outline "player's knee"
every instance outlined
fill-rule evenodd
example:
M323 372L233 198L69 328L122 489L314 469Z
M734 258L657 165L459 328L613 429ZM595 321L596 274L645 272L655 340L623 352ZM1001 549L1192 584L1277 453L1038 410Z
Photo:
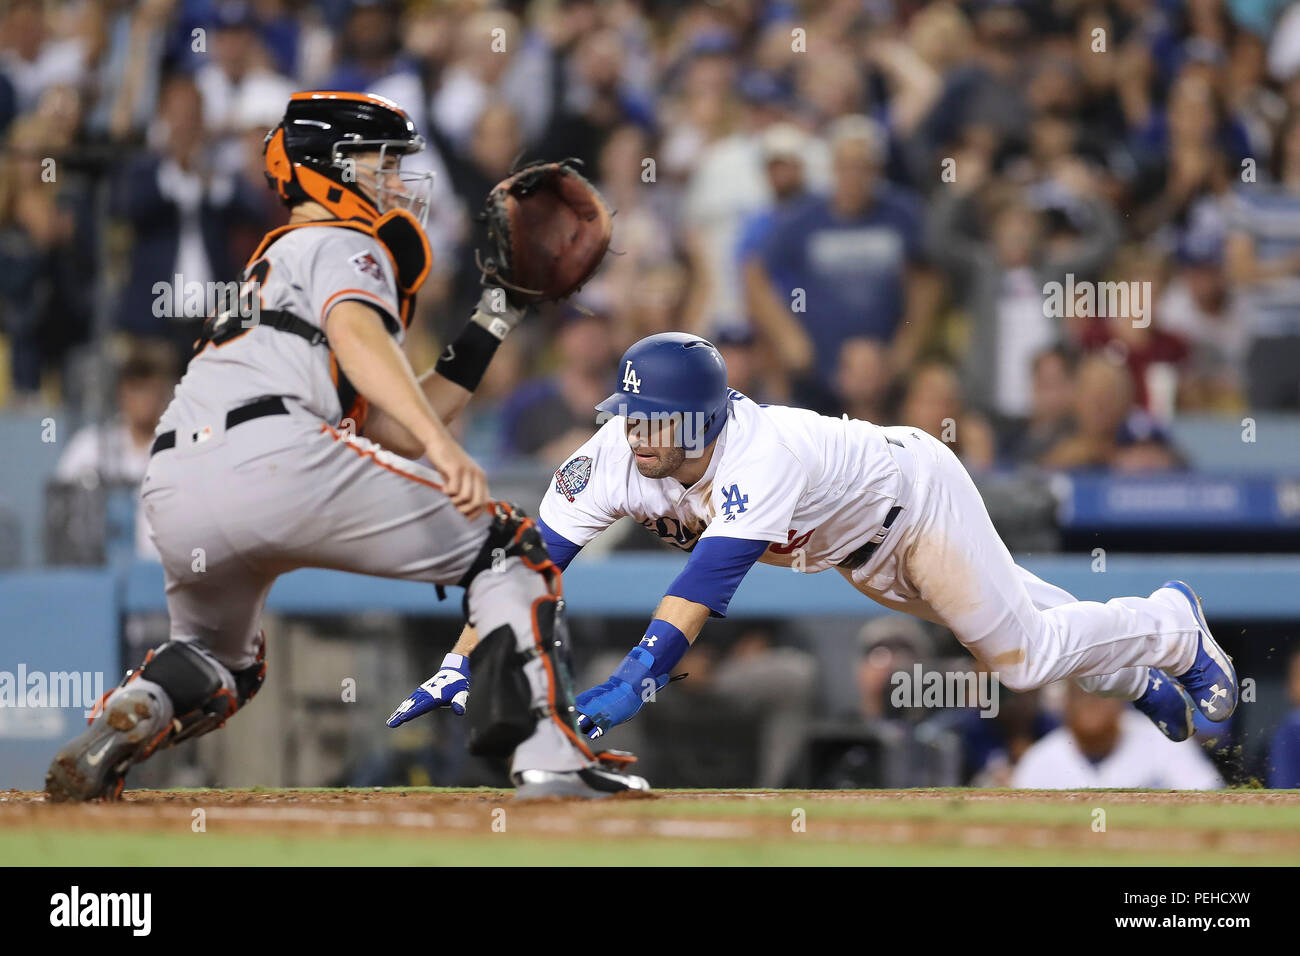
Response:
M1022 659L1015 661L1009 661L999 664L992 669L1000 685L1013 692L1019 693L1031 690L1040 686L1040 682L1035 674L1026 666L1026 662Z
M498 507L479 552L458 583L466 589L466 610L472 621L476 611L491 609L504 613L524 602L530 603L550 589L553 578L559 571L550 560L544 542L533 521L520 510L503 503Z

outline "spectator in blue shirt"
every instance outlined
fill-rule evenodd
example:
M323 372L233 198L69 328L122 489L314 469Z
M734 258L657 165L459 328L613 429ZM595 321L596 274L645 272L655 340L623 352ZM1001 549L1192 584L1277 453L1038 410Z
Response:
M785 213L772 230L761 252L761 283L751 283L748 306L756 327L793 376L825 383L833 378L843 342L858 335L888 343L896 367L910 366L924 342L936 304L938 284L923 263L922 219L916 198L884 181L880 172L887 154L884 135L877 124L862 115L838 119L830 128L833 185L830 196L811 198Z
M1269 757L1268 787L1280 789L1300 789L1300 651L1296 651L1291 657L1288 673L1288 695L1293 708L1279 726L1272 739Z

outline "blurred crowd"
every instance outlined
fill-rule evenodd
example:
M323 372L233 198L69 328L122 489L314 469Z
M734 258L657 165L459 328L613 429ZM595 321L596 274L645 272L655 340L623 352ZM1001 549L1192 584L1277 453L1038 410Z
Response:
M1237 717L1216 725L1197 715L1194 739L1173 744L1144 716L1123 700L1090 695L1068 681L1021 694L985 684L986 697L968 693L965 705L923 706L900 690L914 674L962 675L978 666L967 657L945 655L944 648L957 646L951 636L905 616L885 616L866 623L859 637L861 653L854 676L860 703L841 728L813 726L812 739L825 740L824 759L812 767L814 785L841 788L864 786L906 787L960 784L981 787L1048 789L1126 788L1161 789L1217 789L1230 784L1290 789L1300 785L1300 649L1286 655L1276 696L1282 705L1276 725L1244 731Z
M1300 411L1300 5L1276 0L975 0L927 3L891 0L5 0L0 3L0 399L18 405L80 402L76 357L109 350L131 365L139 343L169 343L181 361L204 303L159 315L155 283L231 280L264 230L285 220L262 178L261 142L294 89L366 90L390 97L411 112L429 147L406 163L437 172L437 197L428 227L436 265L420 297L414 364L426 368L478 298L474 250L486 245L476 214L490 186L527 159L576 156L616 210L613 258L574 303L538 314L502 349L463 426L470 449L490 462L526 457L554 466L593 428L592 403L608 392L618 354L639 336L667 329L694 329L722 346L734 386L761 400L920 426L951 443L974 471L1005 465L1146 470L1182 467L1167 426L1179 412ZM1090 307L1047 291L1055 285L1131 291L1123 307Z

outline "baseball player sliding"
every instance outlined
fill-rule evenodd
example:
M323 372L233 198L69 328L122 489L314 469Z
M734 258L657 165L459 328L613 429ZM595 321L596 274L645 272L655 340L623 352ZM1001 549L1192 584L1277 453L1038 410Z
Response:
M554 561L564 568L580 549L620 517L629 516L691 555L656 609L642 639L607 681L577 696L580 729L593 739L633 716L666 683L710 616L723 616L739 583L756 561L817 572L834 567L858 590L883 605L944 625L1009 688L1019 692L1071 677L1087 692L1129 699L1173 741L1192 734L1194 706L1213 722L1228 719L1238 703L1238 685L1232 663L1210 633L1197 596L1184 582L1169 582L1146 597L1119 597L1105 603L1083 602L1017 566L997 534L972 479L946 445L918 429L827 417L796 408L759 405L727 386L725 363L710 342L685 333L663 333L640 340L621 359L615 392L596 408L613 417L557 471L541 505L539 527ZM476 634L468 628L437 674L414 692L388 721L392 727L441 705L465 713L471 663L477 668Z
M402 171L401 158L423 148L410 118L391 102L366 93L296 93L264 146L267 180L292 211L289 224L266 235L244 271L245 308L209 319L184 377L157 429L141 501L165 568L171 637L101 702L86 731L57 752L47 775L46 792L56 801L118 796L128 768L161 748L215 730L255 695L266 675L265 643L258 619L276 577L299 567L318 567L464 587L467 618L481 635L480 699L470 720L471 749L484 755L513 756L512 775L520 796L598 796L647 786L641 778L612 771L577 732L560 615L560 577L533 522L504 502L492 502L484 474L451 437L445 425L463 408L501 341L522 316L525 303L567 291L519 283L525 227L502 246L503 228L524 202L550 251L563 248L554 236L586 236L593 254L575 258L578 284L603 256L608 240L608 216L585 181L560 163L530 167L500 185L489 198L501 259L489 260L492 279L476 312L433 369L417 379L400 346L431 257L423 229L431 174ZM425 456L433 469L408 461Z

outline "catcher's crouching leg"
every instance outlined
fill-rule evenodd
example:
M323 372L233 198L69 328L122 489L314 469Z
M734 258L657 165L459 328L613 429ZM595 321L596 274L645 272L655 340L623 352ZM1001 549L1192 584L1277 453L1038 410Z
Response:
M534 522L509 505L499 504L486 542L461 584L466 587L467 616L482 637L470 657L474 683L466 714L469 725L469 750L477 756L512 757L512 777L519 799L547 796L601 797L624 791L649 789L645 779L610 769L615 762L593 753L577 730L558 568L550 560Z
M105 695L93 710L87 730L63 747L55 757L46 776L46 793L52 801L84 801L97 798L116 799L123 789L126 771L131 764L142 762L159 749L215 730L258 692L265 678L264 638L259 638L260 646L255 664L233 673L197 643L171 640L150 652L140 669L128 672L121 685Z

